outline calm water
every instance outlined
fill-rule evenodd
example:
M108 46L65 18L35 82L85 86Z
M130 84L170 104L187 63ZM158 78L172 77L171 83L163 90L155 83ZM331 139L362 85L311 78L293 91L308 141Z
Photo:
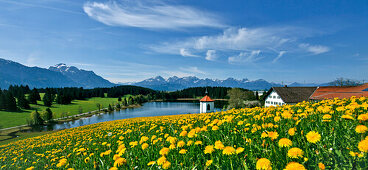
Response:
M139 117L148 117L155 116L172 115L192 113L199 113L199 102L147 102L149 103L144 103L142 107L136 108L130 108L122 110L109 113L104 113L96 115L89 117L79 119L74 121L66 122L59 124L55 124L43 127L35 128L34 127L33 131L57 130L62 129L72 128L85 125L108 121L124 119ZM221 110L220 108L215 108L215 112ZM218 104L214 107L219 107Z

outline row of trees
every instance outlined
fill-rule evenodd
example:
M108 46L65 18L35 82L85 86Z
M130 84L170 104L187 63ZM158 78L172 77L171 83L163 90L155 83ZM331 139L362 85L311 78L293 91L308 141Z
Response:
M41 125L45 123L46 122L52 121L53 117L53 114L50 108L47 108L44 112L40 113L36 110L35 111L31 113L31 119L28 123L28 124L33 125Z

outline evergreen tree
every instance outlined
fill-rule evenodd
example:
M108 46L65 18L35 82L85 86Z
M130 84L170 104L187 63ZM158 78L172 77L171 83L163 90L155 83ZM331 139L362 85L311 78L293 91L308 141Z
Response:
M28 100L26 100L24 94L18 97L18 106L23 109L30 109L30 106Z
M119 102L123 101L122 100L121 96L119 96L118 99Z
M31 124L34 125L39 125L43 124L43 118L42 120L41 116L37 110L31 113Z
M124 100L122 102L123 106L127 106L127 101L125 97Z
M101 104L100 103L96 103L96 106L98 109L99 112L101 109Z
M40 100L41 100L40 94L39 93L35 87L32 91L31 89L31 91L28 98L29 103L33 104L37 104L37 101Z
M53 118L53 114L50 108L47 108L43 114L43 120L48 121L52 120Z
M7 92L5 95L5 109L9 111L15 111L19 108L17 108L16 100L12 94L13 93Z
M259 94L257 90L255 96L257 101L258 99L259 101Z
M113 111L113 109L111 105L112 104L109 104L108 109L108 111Z
M120 110L121 108L120 104L118 102L115 107L116 107L117 110Z
M2 90L0 90L0 109L5 109L6 108L5 105L5 97Z
M52 105L54 98L54 97L50 92L46 91L45 96L44 94L43 101L45 106L50 107Z

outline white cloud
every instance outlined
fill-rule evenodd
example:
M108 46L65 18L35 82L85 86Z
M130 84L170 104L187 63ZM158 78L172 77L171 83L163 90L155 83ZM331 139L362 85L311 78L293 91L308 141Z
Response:
M231 64L235 64L250 63L254 63L256 61L261 59L262 58L258 57L261 52L260 50L257 50L253 51L249 52L251 53L246 52L242 52L238 54L240 55L230 57L228 58L228 62Z
M124 1L121 3L114 1L107 2L86 2L83 7L85 13L90 17L107 25L114 26L120 26L135 27L155 29L175 29L193 27L222 27L224 26L219 20L217 16L211 13L188 6L178 5L169 5L162 2L153 1L146 1L144 4L139 1L129 1L131 2Z
M216 55L216 50L207 50L205 59L211 61L217 60L216 59L219 57Z
M287 51L280 51L278 55L272 62L272 63L276 63L286 52Z
M311 45L307 43L303 43L299 45L299 47L305 50L314 54L318 54L325 53L329 51L330 51L329 47L324 46L320 45Z
M203 74L207 74L205 72L199 69L197 68L199 67L180 67L179 69L186 72L194 73Z
M185 57L200 57L197 55L195 55L188 51L187 49L181 48L180 51L180 55L184 56Z

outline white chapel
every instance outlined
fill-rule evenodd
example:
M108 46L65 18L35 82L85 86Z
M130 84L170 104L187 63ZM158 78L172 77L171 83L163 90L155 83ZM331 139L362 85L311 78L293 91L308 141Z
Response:
M206 94L200 101L200 113L206 113L213 112L214 110L214 100L213 100L207 95L207 91L206 89Z

